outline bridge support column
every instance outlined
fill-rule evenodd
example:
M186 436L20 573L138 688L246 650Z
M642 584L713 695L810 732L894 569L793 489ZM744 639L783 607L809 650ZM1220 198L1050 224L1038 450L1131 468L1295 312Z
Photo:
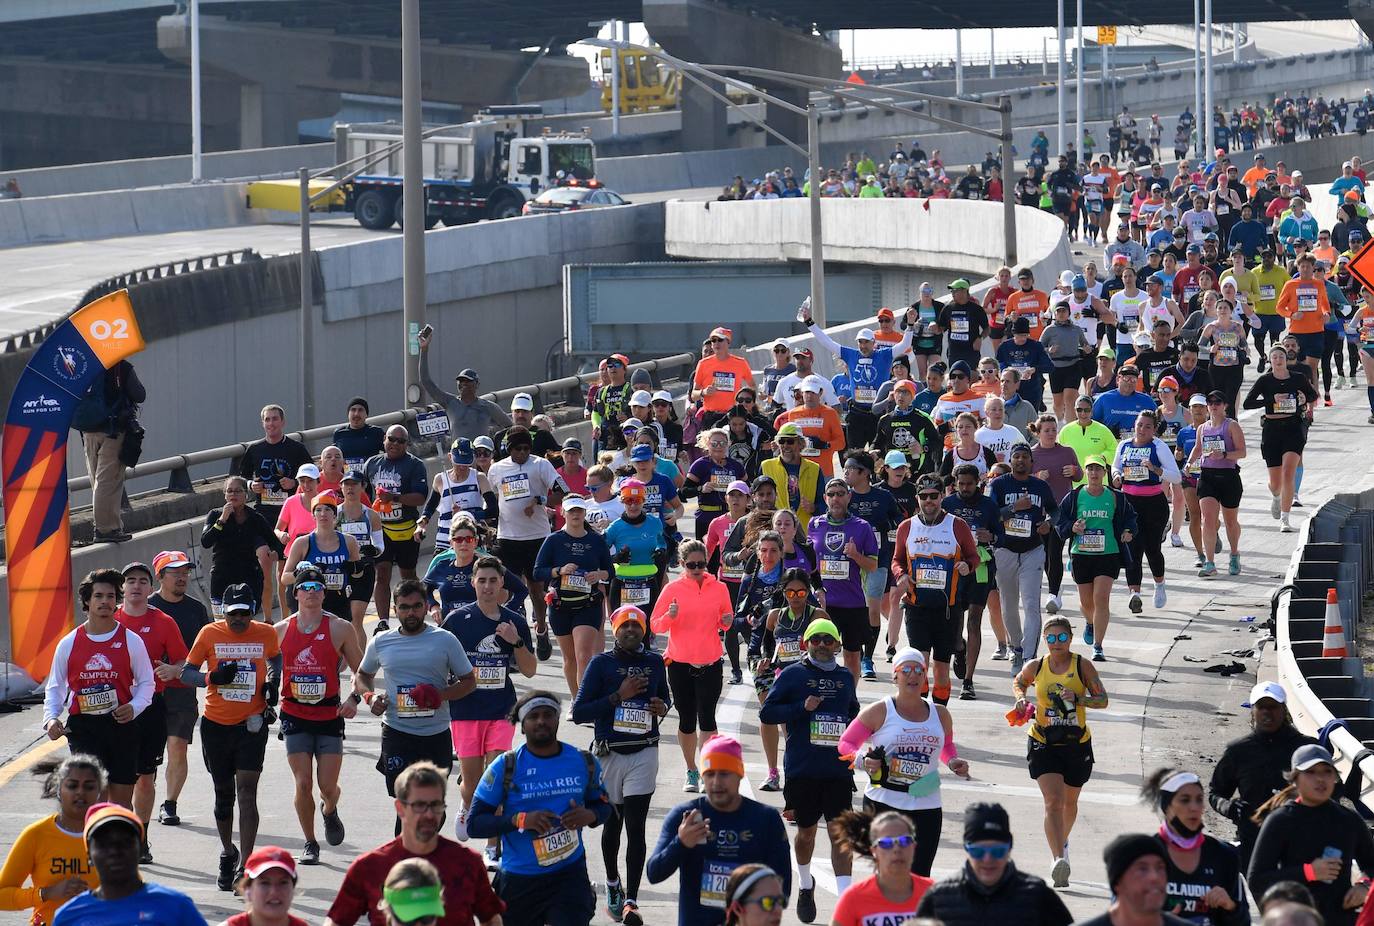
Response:
M841 77L842 58L839 47L824 36L810 34L734 10L712 0L642 0L644 23L652 39L673 55L699 64L746 65L823 77ZM708 150L727 147L725 106L685 80L682 98L682 143L685 150ZM806 118L769 106L766 116L769 125L799 143L806 143ZM802 106L806 103L806 91L758 84L769 92Z

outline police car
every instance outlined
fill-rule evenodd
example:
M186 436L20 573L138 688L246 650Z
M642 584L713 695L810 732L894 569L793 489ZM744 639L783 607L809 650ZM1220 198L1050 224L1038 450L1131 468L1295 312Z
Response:
M585 180L569 179L563 181L557 186L549 188L523 206L523 215L541 214L602 207L626 205L630 203L617 193L606 188L597 180Z

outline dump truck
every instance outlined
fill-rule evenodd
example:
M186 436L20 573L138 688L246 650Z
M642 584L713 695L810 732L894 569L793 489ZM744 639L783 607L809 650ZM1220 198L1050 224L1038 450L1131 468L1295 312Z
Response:
M595 145L586 132L554 132L546 128L534 135L526 130L529 122L542 114L538 107L504 106L481 111L475 120L432 133L423 140L425 228L520 216L525 203L563 179L592 180L595 176ZM343 209L352 212L359 224L369 229L385 229L403 223L403 149L398 148L345 183ZM400 142L401 125L389 124L339 124L335 126L336 157L340 164Z

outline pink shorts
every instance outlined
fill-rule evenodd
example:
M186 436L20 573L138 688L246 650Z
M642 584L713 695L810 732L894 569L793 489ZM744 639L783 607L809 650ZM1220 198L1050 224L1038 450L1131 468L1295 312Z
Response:
M488 720L455 720L450 722L451 733L455 751L460 759L482 757L492 752L504 752L510 750L513 743L514 733L514 726L504 719Z

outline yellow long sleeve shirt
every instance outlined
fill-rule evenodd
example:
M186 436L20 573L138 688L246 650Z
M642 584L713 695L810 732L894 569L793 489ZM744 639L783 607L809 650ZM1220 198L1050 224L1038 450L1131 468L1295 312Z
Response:
M15 910L34 909L30 924L50 924L62 902L55 898L46 902L39 899L40 890L75 876L83 878L91 889L98 887L98 876L90 864L82 834L65 832L57 823L57 816L53 815L31 824L22 831L8 855L0 872L0 910Z

